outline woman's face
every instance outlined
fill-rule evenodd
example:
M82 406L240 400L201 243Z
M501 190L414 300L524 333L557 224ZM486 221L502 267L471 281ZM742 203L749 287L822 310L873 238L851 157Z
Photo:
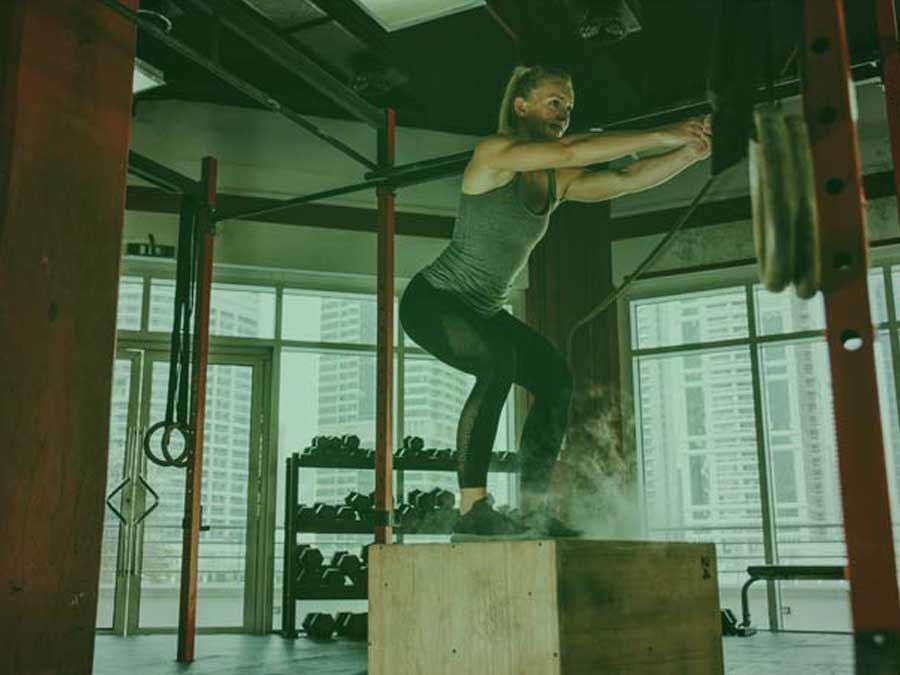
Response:
M544 78L531 92L527 98L517 97L514 102L515 113L520 119L521 126L532 139L558 139L563 136L569 125L571 113L574 106L574 91L570 82L564 78L552 76Z

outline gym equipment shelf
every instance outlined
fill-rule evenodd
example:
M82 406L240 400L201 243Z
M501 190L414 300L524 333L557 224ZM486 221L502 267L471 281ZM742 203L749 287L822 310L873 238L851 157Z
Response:
M296 602L300 600L367 600L367 591L358 585L347 586L342 589L326 588L304 588L296 581L299 570L297 555L301 546L298 542L298 534L341 534L364 535L373 533L374 523L371 519L343 520L335 516L326 517L301 515L299 511L307 506L299 503L299 469L313 469L375 470L373 451L355 447L345 450L335 438L325 447L317 448L315 443L301 452L294 452L286 461L285 504L285 537L282 600L282 636L290 638L297 638ZM393 466L395 471L432 471L455 472L457 468L457 459L454 452L444 449L428 449L421 447L410 453L406 438L403 448L397 450L393 458ZM393 529L394 535L450 535L452 528L452 520L437 516L437 522L418 519L415 525L403 527L403 518L397 511L403 502L394 506L397 524ZM518 473L518 454L511 452L493 452L489 471L496 473ZM430 457L437 450L444 455L437 459ZM346 505L333 505L335 509ZM414 439L422 446L420 439Z

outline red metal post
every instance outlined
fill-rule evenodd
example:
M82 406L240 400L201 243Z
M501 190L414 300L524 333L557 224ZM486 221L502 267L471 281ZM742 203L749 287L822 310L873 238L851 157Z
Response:
M885 90L892 156L895 169L894 174L895 194L900 195L900 165L900 46L898 40L897 20L895 0L875 0L883 84Z
M204 187L205 203L201 209L198 220L197 269L198 273L194 312L194 330L191 390L192 404L191 408L192 450L187 467L183 529L182 563L177 660L183 662L193 662L196 627L197 578L201 521L201 488L209 338L209 326L214 244L214 226L212 220L212 212L216 205L217 177L217 161L207 156L202 163L202 183Z
M382 185L377 188L378 206L377 325L376 440L375 482L375 543L392 544L393 474L392 408L393 404L394 283L395 227L394 195L392 187ZM379 131L379 168L393 166L395 159L395 117L393 109L386 109L385 127Z
M858 142L851 110L849 59L842 0L805 0L804 105L812 143L820 221L823 283L842 497L856 643L857 672L869 675L900 672L900 613L887 482L874 357L874 331L871 320L867 286L868 252Z

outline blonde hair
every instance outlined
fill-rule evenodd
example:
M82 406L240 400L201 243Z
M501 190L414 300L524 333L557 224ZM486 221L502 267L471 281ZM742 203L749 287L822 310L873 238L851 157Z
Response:
M505 88L499 112L498 123L498 135L512 135L516 132L517 120L514 108L514 102L517 97L527 98L536 87L547 77L558 77L568 81L571 85L572 80L570 74L561 68L537 65L533 66L519 66L514 69Z

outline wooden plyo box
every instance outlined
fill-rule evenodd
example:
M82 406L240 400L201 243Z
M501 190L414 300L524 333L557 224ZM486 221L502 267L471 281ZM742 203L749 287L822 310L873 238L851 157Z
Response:
M377 675L723 675L723 664L715 550L712 544L589 541L581 540L538 540L456 544L372 545L369 550L369 582L368 673Z

